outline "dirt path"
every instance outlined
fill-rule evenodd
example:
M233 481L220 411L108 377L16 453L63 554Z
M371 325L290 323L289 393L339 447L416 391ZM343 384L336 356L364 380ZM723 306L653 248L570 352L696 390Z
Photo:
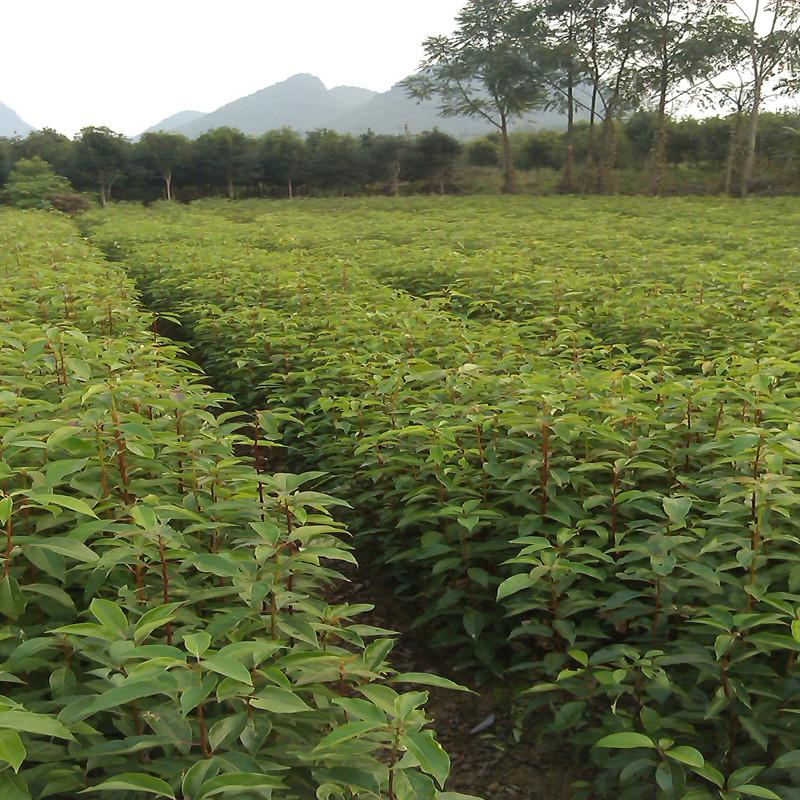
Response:
M571 788L576 772L568 742L538 735L535 720L526 725L519 743L514 738L514 723L511 717L511 689L507 686L482 686L480 695L430 688L430 700L426 708L433 719L438 738L451 757L452 767L448 790L479 796L487 800L571 800ZM390 657L391 664L398 670L432 672L463 683L464 675L454 674L449 668L447 650L428 648L423 632L409 630L408 619L414 612L404 603L402 607L396 601L386 580L374 573L367 575L369 567L363 565L348 576L351 582L337 588L333 601L375 604L368 623L398 631L402 634ZM487 720L492 714L496 720L481 733L471 734L474 728Z

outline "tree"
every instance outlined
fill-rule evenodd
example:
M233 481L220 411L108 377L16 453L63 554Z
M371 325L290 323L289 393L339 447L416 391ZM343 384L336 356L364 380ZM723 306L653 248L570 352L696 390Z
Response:
M13 142L9 139L0 137L0 185L5 184L7 178L13 167Z
M30 132L26 138L14 141L14 152L17 159L30 159L37 156L51 165L54 171L60 175L70 176L74 165L74 144L68 137L50 128Z
M555 104L561 107L567 114L567 129L565 139L564 171L559 189L566 193L576 191L575 158L576 112L581 105L576 92L582 82L586 80L589 72L585 58L581 53L579 43L582 29L591 28L591 11L584 0L537 0L528 7L536 14L541 14L547 22L547 35L544 53L538 57L544 68L543 76L552 93Z
M648 94L655 99L656 115L651 164L652 177L651 190L656 196L661 192L667 159L669 123L668 109L680 97L684 97L699 84L702 78L719 72L724 68L725 40L731 29L730 19L725 12L725 0L638 0L640 34L645 45L636 49L636 65L646 99Z
M344 135L328 129L320 129L309 133L306 139L308 158L306 162L306 181L319 189L326 191L337 190L341 192L354 191L363 187L367 177L366 161L359 140L350 135Z
M92 181L99 187L101 203L105 208L111 198L111 191L116 182L125 175L129 162L130 144L126 138L105 127L85 127L81 132L75 143L75 161L78 173L84 175L88 181Z
M752 102L752 84L742 69L734 67L723 77L707 80L706 96L717 107L731 111L731 124L728 129L727 153L725 166L724 189L725 194L732 194L736 168L743 150L746 113Z
M498 130L501 137L505 192L515 192L515 179L509 125L513 120L546 103L548 99L540 67L532 57L531 43L543 29L543 23L538 14L522 13L515 0L470 0L457 17L457 31L450 37L431 37L424 42L425 57L420 73L401 82L411 96L421 99L439 98L442 116L466 116L484 119Z
M190 141L183 135L166 132L151 132L143 134L135 148L138 159L148 171L158 175L164 181L165 196L168 201L173 200L173 179L175 170L185 166L190 159L192 146Z
M53 198L62 197L72 193L72 188L67 178L55 174L51 166L39 157L35 156L30 159L23 159L19 160L7 179L6 192L13 206L24 209L48 209L53 207Z
M227 196L231 200L235 199L235 184L251 181L257 172L257 155L254 141L237 129L228 127L220 127L202 134L194 143L192 157L197 173L211 185L224 186Z
M389 193L396 198L399 194L400 179L404 164L410 148L409 137L397 135L376 135L370 132L362 137L362 143L366 156L370 180L389 180Z
M780 77L781 71L796 64L800 47L800 0L754 0L752 6L733 1L732 5L744 28L744 53L743 62L748 70L752 92L749 117L746 129L744 163L741 176L740 193L743 198L748 196L755 166L760 113L766 95L770 89L770 84Z
M445 194L447 180L451 178L454 166L463 151L461 143L452 137L438 130L425 132L416 138L411 155L409 168L412 175L418 178L429 180L433 186L437 187L440 194Z
M259 141L258 148L258 157L261 170L261 178L270 185L286 187L288 199L294 199L294 184L304 169L307 152L305 143L301 136L289 128L267 132Z
M543 131L528 137L523 147L522 162L525 169L534 169L538 172L542 169L552 169L557 170L563 167L565 159L564 139L555 131Z
M480 167L496 167L499 163L499 156L497 143L491 137L482 137L471 142L467 149L467 160L470 165Z

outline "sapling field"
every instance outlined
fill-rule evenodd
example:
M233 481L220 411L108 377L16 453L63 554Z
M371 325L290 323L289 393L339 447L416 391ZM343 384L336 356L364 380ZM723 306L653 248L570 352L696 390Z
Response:
M445 785L449 763L424 715L425 694L411 683L453 686L444 678L392 670L390 632L370 623L367 604L331 604L341 565L378 573L411 627L419 628L452 678L480 693L511 686L520 749L542 738L562 743L580 764L572 797L677 800L800 799L800 525L800 427L797 211L792 200L726 201L616 199L437 199L166 204L91 212L78 221L89 245L65 219L14 213L0 217L4 274L12 290L3 296L2 518L7 530L0 612L5 615L2 676L10 683L0 716L0 781L31 798L110 792L120 797L457 798Z
M329 588L341 580L336 565L354 561L345 529L332 513L347 502L315 489L321 473L264 472L261 437L223 395L210 390L179 348L154 333L154 318L140 307L132 279L83 240L68 219L46 213L0 213L0 344L0 519L3 535L0 587L0 678L5 686L0 701L0 795L3 799L88 797L245 798L436 797L447 776L450 761L427 726L424 691L401 691L411 683L449 684L430 675L399 675L384 661L392 646L391 632L360 622L369 605L328 603Z

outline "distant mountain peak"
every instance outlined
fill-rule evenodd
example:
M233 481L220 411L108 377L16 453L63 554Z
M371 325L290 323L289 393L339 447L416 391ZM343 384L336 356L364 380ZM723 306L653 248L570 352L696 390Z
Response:
M27 123L12 109L0 101L0 137L13 137L18 136L23 137L35 130L32 126Z
M172 115L162 120L144 131L143 133L162 132L174 132L181 127L205 116L207 112L203 112L194 110L185 110Z
M170 129L193 138L217 127L234 127L250 135L261 135L270 130L289 127L302 134L322 127L344 133L360 134L370 130L379 134L419 133L437 127L444 132L463 138L481 136L494 130L485 120L465 118L442 118L436 101L417 102L397 83L388 92L380 93L362 87L341 85L328 89L320 78L310 73L297 73L283 80L228 103L207 114L192 113L194 117L184 121L176 120L177 115L162 122L154 129ZM562 127L565 118L554 111L532 115L531 123L539 127Z

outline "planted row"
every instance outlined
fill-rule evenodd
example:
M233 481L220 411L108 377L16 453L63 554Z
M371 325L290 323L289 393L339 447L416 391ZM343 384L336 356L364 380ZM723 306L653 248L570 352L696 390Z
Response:
M303 207L296 220L230 221L203 208L115 212L96 227L96 240L123 259L157 308L180 312L184 332L219 383L261 410L262 435L272 440L285 430L293 462L307 455L336 478L335 491L353 504L362 542L391 570L398 596L421 602L420 624L432 623L432 643L459 647L458 663L477 681L510 668L518 676L523 707L553 712L550 728L591 749L598 773L584 796L641 797L643 779L662 798L796 797L799 733L797 721L800 578L796 556L800 430L796 424L798 363L792 323L781 325L766 313L775 297L750 297L726 269L717 270L713 310L721 315L734 296L747 305L719 317L715 335L701 342L704 318L687 310L684 290L661 294L668 345L647 341L634 351L642 309L639 300L653 294L653 269L628 251L627 290L597 271L616 307L613 327L572 328L547 312L528 322L467 318L442 297L423 298L382 285L351 243L333 233L329 205ZM387 239L382 257L405 262L409 281L424 280L428 264L410 260L427 242L435 255L443 235L418 222L419 238L404 252L386 214L367 217L360 206L347 212L358 216L364 240ZM758 278L776 294L785 281L777 247ZM708 265L700 259L682 271L676 286L702 285ZM586 275L577 269L563 280L581 297ZM486 201L486 227L508 230ZM587 318L593 307L574 301ZM481 299L494 300L487 285Z
M344 528L331 514L343 502L314 489L322 474L266 473L262 457L269 443L246 436L242 415L228 410L228 397L209 390L181 350L153 333L153 318L139 310L131 280L78 237L68 220L50 215L6 213L0 216L0 271L5 277L0 309L0 520L4 532L0 584L0 678L8 687L0 702L0 793L4 797L181 797L293 798L456 797L436 790L446 779L450 762L427 726L424 691L400 691L399 683L443 683L428 675L397 675L386 663L392 633L358 621L370 606L326 602L327 587L343 579L335 566L354 561Z

